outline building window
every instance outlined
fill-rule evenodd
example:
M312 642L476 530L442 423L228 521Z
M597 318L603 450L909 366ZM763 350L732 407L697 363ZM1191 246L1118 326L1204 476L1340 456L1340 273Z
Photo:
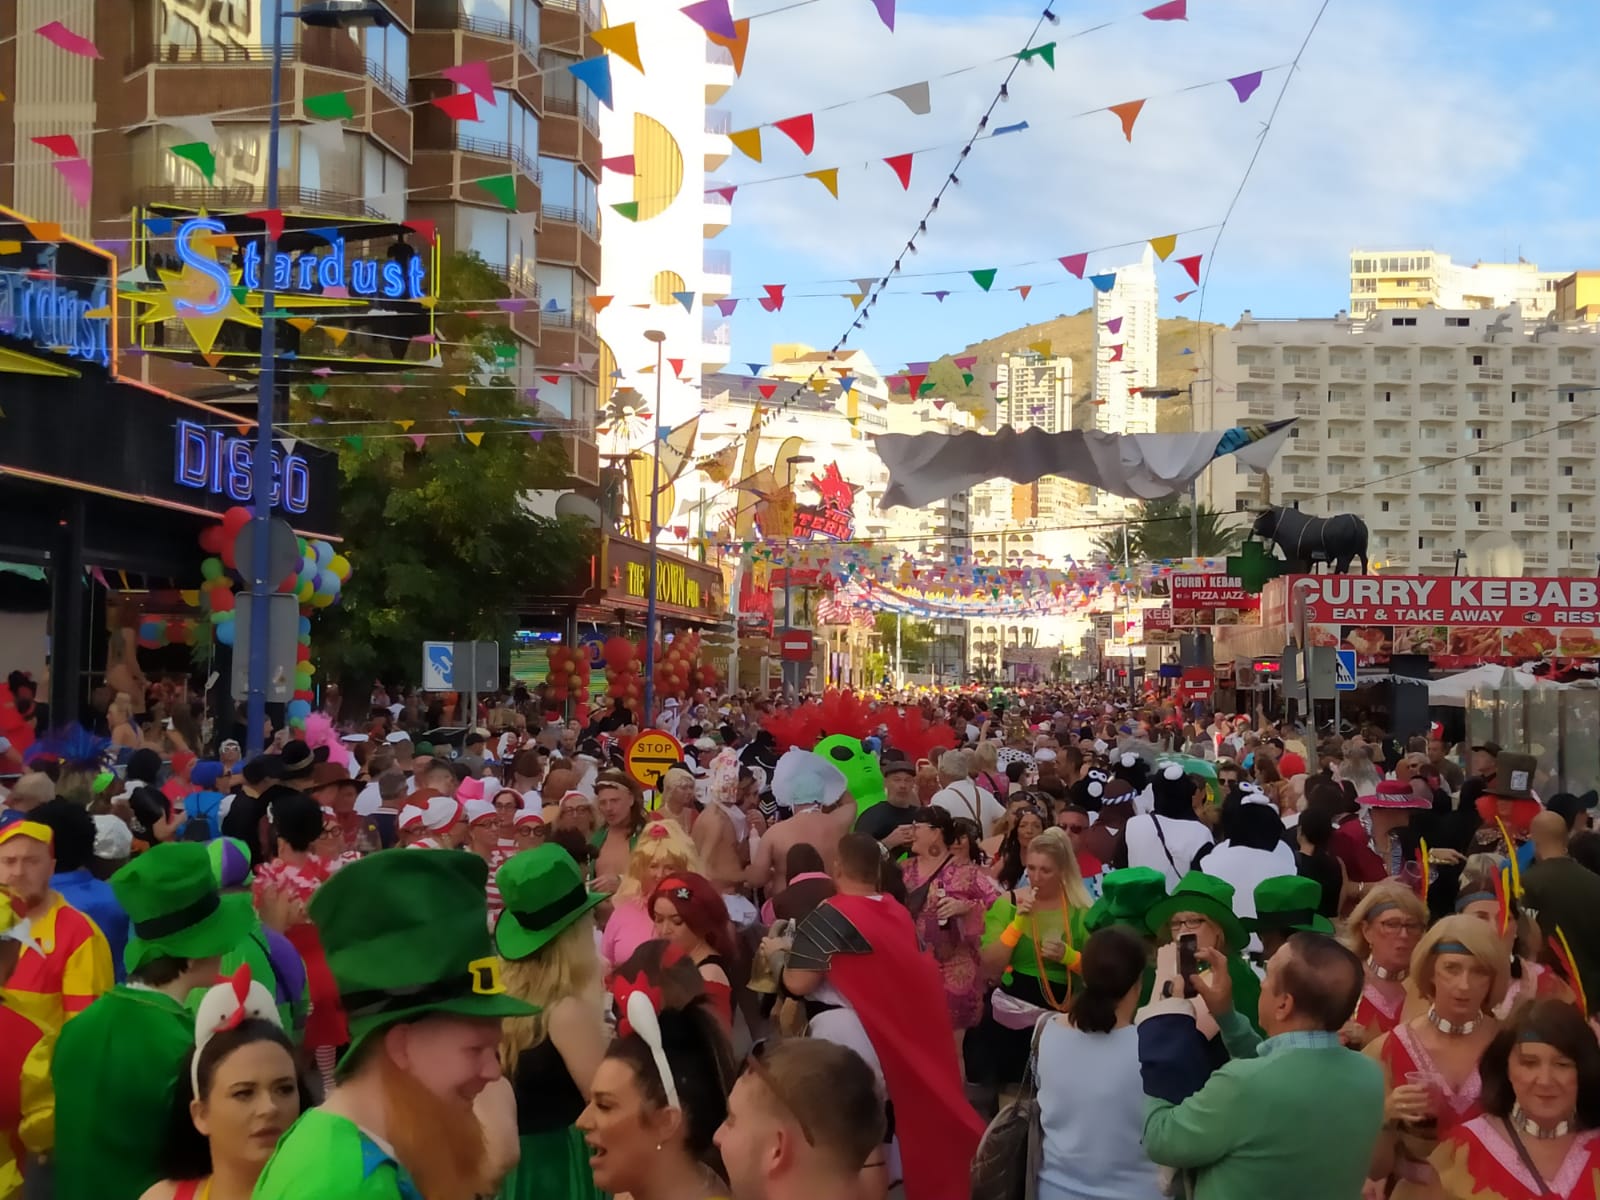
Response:
M1469 431L1472 439L1477 440L1481 440L1484 435L1484 431L1483 427L1472 426Z
M509 215L503 210L461 206L458 218L458 245L461 250L474 253L487 264L503 273L510 268Z
M409 59L409 37L398 23L385 26L373 26L350 30L351 37L362 41L367 72L382 89L393 98L403 103L408 99Z
M1391 326L1415 326L1417 322L1416 317L1391 317Z
M1475 366L1480 366L1484 365L1484 356L1481 354L1472 354L1472 364Z
M1390 502L1385 500L1386 501L1380 501L1380 512L1390 512Z
M1475 500L1471 502L1473 513L1483 513L1483 502L1481 501Z
M1462 317L1446 317L1444 322L1447 327L1470 327L1470 318Z
M1561 468L1561 472L1564 477L1570 477L1574 475L1574 469L1572 465L1568 464L1563 464Z
M1478 463L1473 463L1471 466L1471 474L1475 477L1480 477L1483 473L1483 465Z
M363 192L365 202L391 220L400 220L404 215L406 204L407 171L404 163L397 157L387 152L369 139L362 138L361 143L362 150Z
M574 221L593 235L598 229L597 184L571 160L541 156L539 162L541 177L541 203L543 214L557 220Z
M458 148L479 154L510 159L527 174L536 177L538 150L538 118L510 91L496 87L494 91L495 103L490 106L480 98L477 119L473 121L456 122Z
M1515 500L1511 500L1509 503L1509 511L1513 514L1520 512L1519 506L1519 502Z

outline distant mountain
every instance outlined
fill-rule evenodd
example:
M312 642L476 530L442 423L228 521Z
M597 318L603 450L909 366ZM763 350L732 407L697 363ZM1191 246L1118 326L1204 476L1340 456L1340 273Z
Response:
M1070 357L1073 363L1074 399L1074 425L1081 427L1092 423L1093 353L1094 316L1092 307L1072 315L1062 315L970 345L932 364L927 380L936 386L928 393L929 397L984 401L977 410L992 415L994 391L988 386L996 377L997 362L1005 352L1025 352L1031 344L1049 340L1053 355ZM1159 321L1157 387L1184 390L1196 379L1203 349L1218 324L1176 318ZM1159 403L1158 428L1163 431L1181 431L1190 428L1187 399L1179 397ZM952 358L976 354L972 385L966 385ZM1194 351L1191 356L1180 353L1186 347Z

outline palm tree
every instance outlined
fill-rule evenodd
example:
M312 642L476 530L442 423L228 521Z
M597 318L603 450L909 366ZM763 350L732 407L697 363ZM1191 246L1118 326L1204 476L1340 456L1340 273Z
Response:
M1108 530L1095 539L1094 546L1113 566L1124 562L1124 528L1127 536L1127 562L1189 558L1191 549L1191 507L1181 496L1143 502L1129 517L1127 524ZM1195 549L1199 557L1220 557L1236 552L1243 539L1246 530L1231 521L1231 516L1201 504L1194 511Z

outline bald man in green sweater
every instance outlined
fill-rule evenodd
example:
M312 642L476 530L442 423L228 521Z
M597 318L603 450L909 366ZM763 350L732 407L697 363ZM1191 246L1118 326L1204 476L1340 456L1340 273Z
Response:
M1257 1011L1263 1039L1234 1008L1226 959L1212 949L1198 952L1208 969L1189 979L1221 1033L1231 1061L1211 1072L1193 1002L1182 998L1174 947L1162 947L1154 999L1138 1016L1140 1059L1147 1101L1143 1144L1153 1163L1193 1173L1193 1200L1238 1200L1245 1197L1295 1196L1297 1200L1349 1200L1360 1195L1383 1119L1384 1081L1379 1065L1342 1045L1338 1033L1355 1009L1362 983L1362 965L1350 951L1322 933L1296 932L1270 960Z

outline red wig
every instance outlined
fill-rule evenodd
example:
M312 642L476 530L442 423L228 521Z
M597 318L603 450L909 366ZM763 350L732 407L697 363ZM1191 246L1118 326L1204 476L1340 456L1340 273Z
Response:
M723 896L710 881L700 874L689 872L675 872L664 879L651 894L646 911L654 918L657 902L663 900L670 904L689 929L710 946L714 952L731 964L735 956L733 932Z

